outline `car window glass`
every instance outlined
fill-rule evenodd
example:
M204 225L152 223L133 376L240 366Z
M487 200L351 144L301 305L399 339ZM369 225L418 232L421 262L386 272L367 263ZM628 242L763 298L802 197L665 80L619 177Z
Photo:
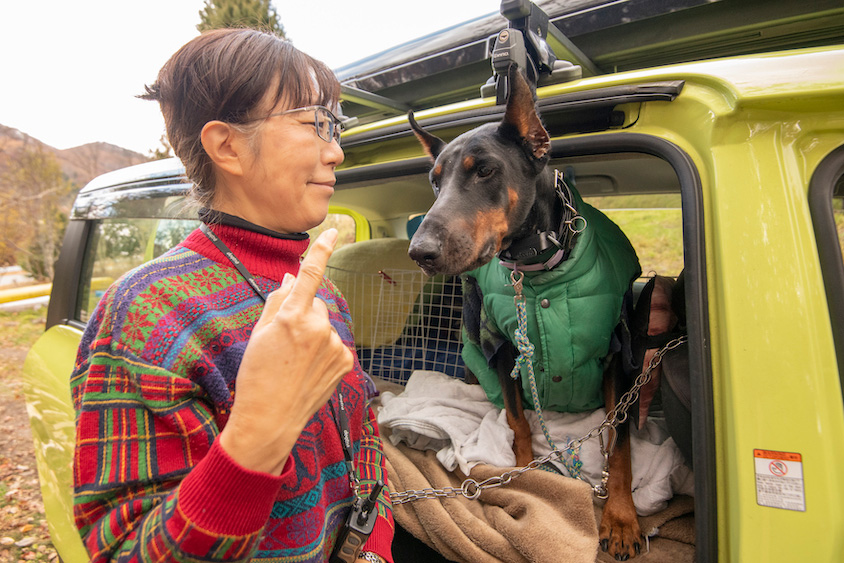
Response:
M348 244L356 242L356 224L353 217L345 213L329 213L323 223L316 227L307 231L312 241L322 232L330 228L336 228L338 231L338 240L335 249L338 249Z
M123 274L133 268L162 254L177 244L198 225L198 221L183 219L116 218L97 221L92 228L83 263L83 271L76 317L78 321L87 322L96 305L108 287Z

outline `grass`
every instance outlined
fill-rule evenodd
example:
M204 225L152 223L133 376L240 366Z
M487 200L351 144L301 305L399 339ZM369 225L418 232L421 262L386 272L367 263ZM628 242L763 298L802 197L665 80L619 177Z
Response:
M677 277L683 268L683 256L681 202L679 194L654 194L650 195L640 195L584 198L588 203L602 211L624 231L636 250L644 275L655 274Z
M590 198L588 202L601 210L623 230L635 248L645 275L654 272L661 275L677 276L683 268L682 221L678 195L673 201L674 196L631 196L625 197ZM844 202L836 200L834 207L834 216L843 258L844 260ZM664 205L664 208L649 208L656 205Z
M16 312L0 312L0 347L23 347L28 349L44 331L46 318L46 306L37 309L33 309Z
M57 554L51 542L42 504L28 419L25 409L20 377L25 353L44 331L46 308L16 312L0 312L0 421L3 425L3 431L0 435L0 562L43 561L56 561Z

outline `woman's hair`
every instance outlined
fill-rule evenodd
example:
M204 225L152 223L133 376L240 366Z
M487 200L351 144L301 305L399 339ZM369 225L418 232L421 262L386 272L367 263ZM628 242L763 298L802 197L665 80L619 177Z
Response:
M158 101L165 121L168 140L175 153L183 162L188 177L193 183L190 196L202 205L208 206L213 199L215 187L215 176L211 160L202 146L200 137L204 124L216 119L230 124L245 132L251 131L246 122L261 118L256 112L262 110L261 103L273 94L270 89L276 87L270 108L274 108L283 98L293 107L320 104L333 109L339 100L340 86L334 73L323 63L299 51L291 43L272 34L251 29L219 29L206 32L187 43L173 55L161 69L155 82L145 87L146 93L139 98ZM258 125L251 125L254 132Z

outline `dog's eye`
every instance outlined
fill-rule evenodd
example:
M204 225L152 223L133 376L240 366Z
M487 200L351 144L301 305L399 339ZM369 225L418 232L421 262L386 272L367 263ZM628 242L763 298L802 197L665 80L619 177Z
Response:
M436 198L437 197L438 197L440 189L437 181L431 181L432 188Z
M482 165L477 167L476 172L476 173L479 177L484 178L489 176L493 173L493 169L487 166Z

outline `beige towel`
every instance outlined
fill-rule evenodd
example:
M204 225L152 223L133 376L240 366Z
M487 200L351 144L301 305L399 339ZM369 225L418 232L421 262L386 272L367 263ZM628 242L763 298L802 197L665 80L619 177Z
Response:
M585 483L540 470L534 470L521 475L506 486L484 491L479 500L473 501L462 497L432 500L423 500L393 506L395 519L402 527L453 561L471 563L498 562L550 562L591 563L596 560L598 539L590 486ZM418 490L426 488L460 487L463 479L458 474L446 472L432 451L423 452L411 449L401 444L396 448L386 438L383 442L388 464L391 491ZM471 476L478 481L500 474L506 470L481 464L472 470Z
M601 506L593 503L592 490L586 483L539 470L523 473L506 486L484 491L479 500L472 501L462 497L419 501L393 506L395 520L409 532L453 561L469 563L502 562L571 563L614 562L613 558L598 549L597 523L601 520ZM633 560L638 563L683 563L695 561L694 498L680 495L672 499L665 510L639 520L643 532L652 536L642 554ZM401 443L396 447L389 441L389 428L381 428L391 491L419 490L427 488L460 487L465 477L456 472L447 472L436 458L436 452L414 450ZM507 470L486 465L473 467L471 476L478 481L500 474ZM377 380L380 391L402 392L400 386Z

